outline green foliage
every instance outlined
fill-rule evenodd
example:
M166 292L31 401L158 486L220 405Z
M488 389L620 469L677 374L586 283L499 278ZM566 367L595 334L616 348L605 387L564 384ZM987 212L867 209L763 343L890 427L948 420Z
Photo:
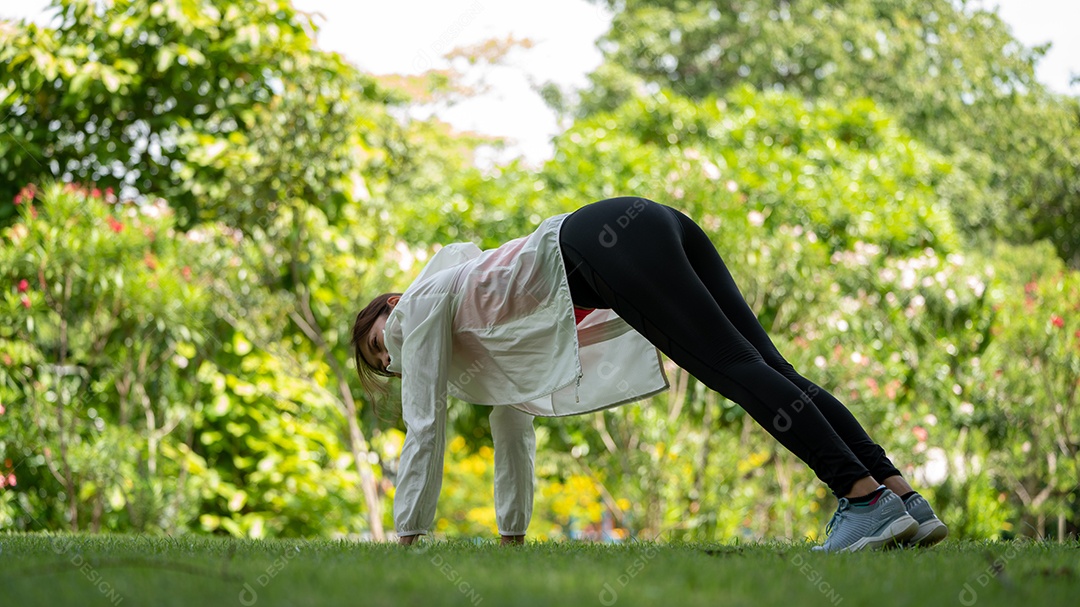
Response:
M744 87L721 99L710 97L697 103L667 90L581 121L558 138L555 159L548 164L553 189L575 192L582 202L629 192L648 194L700 214L714 215L718 241L727 241L748 229L748 220L770 232L783 225L805 227L824 239L829 250L847 249L858 240L877 242L895 254L930 247L955 248L957 239L935 186L948 180L955 169L899 131L888 116L867 99L839 105L826 103L808 104L792 94L760 94Z
M1073 517L1080 507L1077 490L1080 480L1080 322L1080 273L1059 270L1036 275L1022 287L1017 283L1001 285L998 334L995 346L990 353L996 381L987 383L988 397L1013 404L1000 412L1006 418L1003 430L989 447L988 464L1002 472L1002 485L1015 494L1024 508L1024 523L1033 527L1039 535L1048 533L1046 519L1061 516Z
M1076 266L1080 244L1074 231L1064 228L1077 220L1080 178L1080 103L1048 92L1035 78L1034 67L1046 48L1026 48L1016 40L997 14L974 3L949 0L841 0L834 2L734 2L730 0L597 0L613 12L613 26L599 44L606 60L591 76L592 86L581 94L579 115L610 111L628 99L664 87L699 102L749 85L761 90L783 90L813 99L835 100L868 97L895 116L900 126L962 168L971 180L949 193L950 207L962 231L980 237L1051 238L1062 255Z
M283 202L300 197L334 216L352 193L358 100L375 95L375 87L336 56L315 50L310 19L283 1L160 0L54 0L50 7L56 28L27 24L0 30L0 161L0 223L12 220L14 210L9 202L22 184L51 178L112 186L124 199L164 197L177 212L179 225L186 228L201 220L220 218L237 227L261 221Z
M259 288L232 249L244 241L237 232L213 226L185 234L175 232L173 213L163 205L141 207L116 203L114 194L50 184L34 200L22 203L20 221L4 230L0 277L4 295L0 400L6 408L0 419L0 453L26 490L0 506L0 519L19 529L161 530L201 529L255 537L266 535L306 535L363 528L355 506L359 501L356 474L335 428L336 407L323 390L313 389L312 377L326 377L325 365L294 371L285 360L252 345L233 322L235 309L222 296Z
M348 331L357 309L379 292L405 289L439 245L467 239L487 249L529 232L545 218L612 195L640 195L677 207L695 219L712 238L759 319L792 365L847 404L961 537L1075 534L1078 518L1078 277L1054 252L1070 255L1076 194L1076 101L1049 96L1031 77L1036 52L1015 44L994 15L936 0L758 4L620 1L604 48L608 57L581 98L576 121L555 140L555 157L537 170L517 161L481 170L475 159L501 142L407 116L433 91L402 92L390 77L376 80L317 48L309 21L285 2L247 0L91 1L56 1L54 25L2 24L0 40L0 223L0 528L219 533L253 537L364 534L390 524L391 479L403 437L401 423L379 420L367 395L354 396ZM807 469L736 406L669 364L672 391L643 403L576 419L538 420L537 500L530 537L554 539L609 532L618 537L706 540L819 537L835 502ZM489 536L495 532L488 408L453 401L437 536ZM465 94L447 73L435 72L441 93ZM547 98L569 105L571 97L549 88ZM1004 244L1043 235L1054 243Z

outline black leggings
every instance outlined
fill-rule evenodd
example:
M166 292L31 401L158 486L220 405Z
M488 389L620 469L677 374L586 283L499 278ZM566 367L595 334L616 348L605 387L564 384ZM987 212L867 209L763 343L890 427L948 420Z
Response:
M716 249L701 228L679 211L642 198L624 197L600 201L576 210L562 225L560 239L573 303L582 308L610 308L676 363L704 384L742 407L786 448L803 460L838 497L847 494L856 480L871 474L877 480L900 474L880 446L873 442L848 409L830 393L803 377L781 356L741 294Z

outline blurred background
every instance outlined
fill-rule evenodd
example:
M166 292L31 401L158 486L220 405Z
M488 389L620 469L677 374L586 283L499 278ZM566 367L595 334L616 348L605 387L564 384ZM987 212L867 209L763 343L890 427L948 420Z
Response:
M529 232L544 218L605 197L635 193L683 209L708 230L764 326L793 365L844 400L961 538L1076 537L1080 522L1080 210L1080 6L1066 2L918 0L742 1L367 2L238 0L4 1L0 13L0 530L227 534L252 537L386 537L402 430L393 395L377 402L360 390L347 343L355 312L379 292L404 289L440 245L467 239L487 248ZM735 406L669 364L670 393L590 417L538 421L537 492L532 538L721 540L819 537L836 503L809 471ZM454 402L436 535L490 538L494 529L489 408Z

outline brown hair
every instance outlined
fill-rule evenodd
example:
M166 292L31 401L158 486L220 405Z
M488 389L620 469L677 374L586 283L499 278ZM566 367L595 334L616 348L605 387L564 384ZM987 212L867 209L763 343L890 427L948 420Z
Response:
M383 315L388 315L393 307L387 302L390 298L401 295L401 293L385 293L375 298L359 312L353 326L351 342L353 347L357 372L364 390L373 398L377 395L384 395L388 392L385 383L378 380L377 377L391 377L390 372L370 366L361 354L361 345L367 338L376 320Z

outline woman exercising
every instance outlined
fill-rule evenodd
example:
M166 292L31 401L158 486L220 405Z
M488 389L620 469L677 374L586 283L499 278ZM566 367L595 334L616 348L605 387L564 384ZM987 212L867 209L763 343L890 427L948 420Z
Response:
M381 294L357 315L352 337L358 371L366 387L373 387L376 376L400 377L405 438L397 478L393 517L400 543L408 544L431 529L442 480L447 395L493 407L490 417L494 445L496 521L504 543L523 541L532 513L535 446L532 417L582 414L646 398L669 387L657 349L710 388L740 405L785 447L806 463L840 500L821 551L852 551L898 544L931 545L947 536L947 529L840 400L802 376L781 356L742 296L716 249L701 228L680 211L639 197L606 199L543 221L534 233L485 252L466 242L442 247L404 294Z

